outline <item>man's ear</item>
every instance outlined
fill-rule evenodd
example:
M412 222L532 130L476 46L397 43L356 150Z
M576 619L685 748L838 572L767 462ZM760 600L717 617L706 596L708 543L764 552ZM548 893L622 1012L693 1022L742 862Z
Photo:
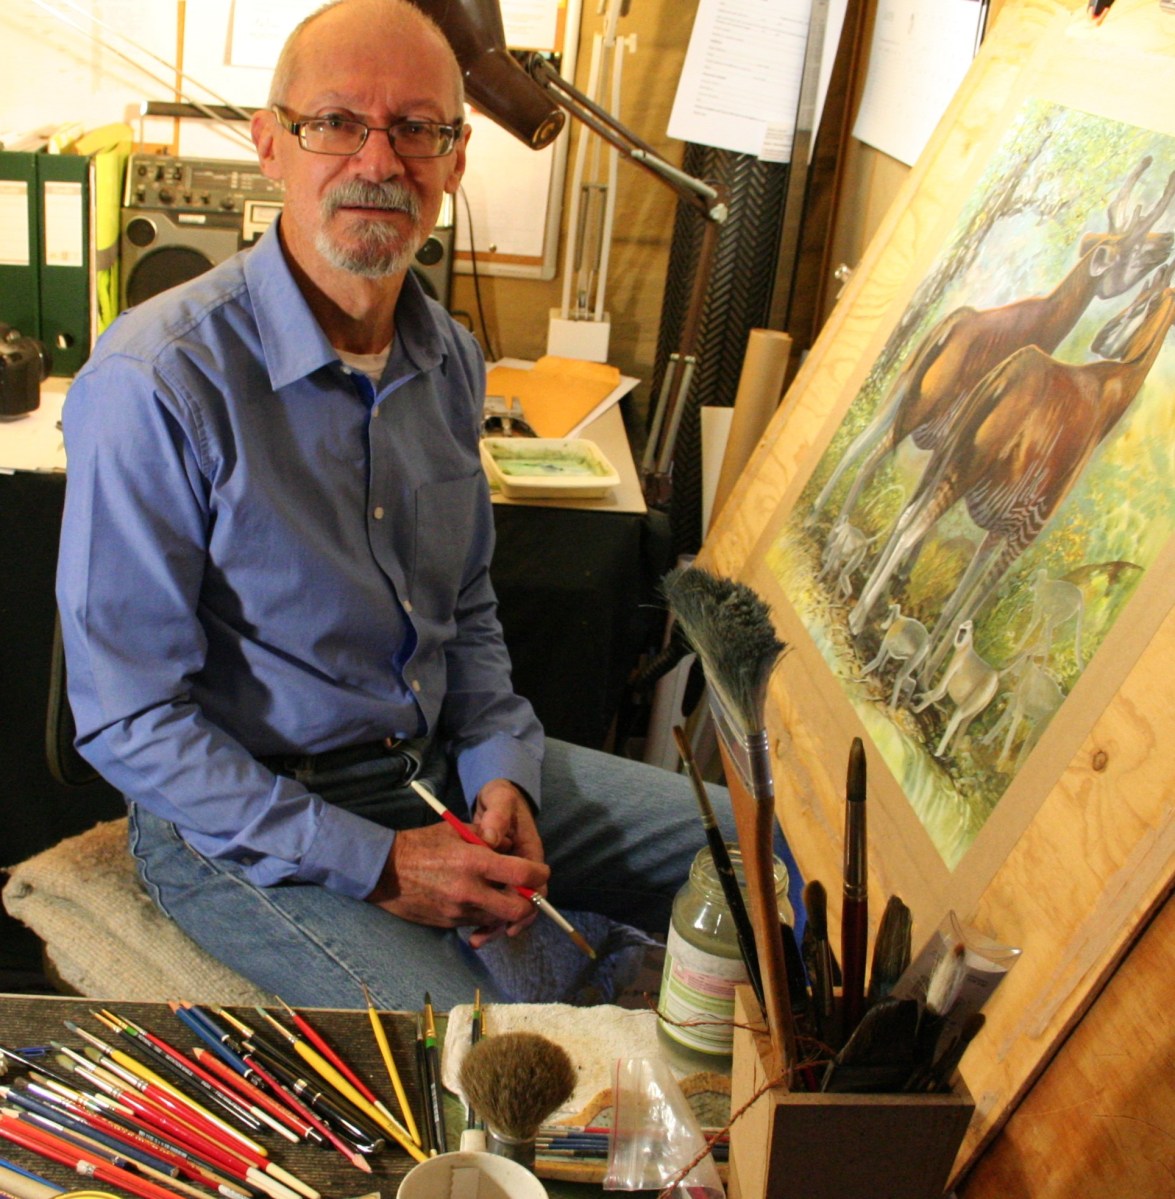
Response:
M259 164L264 175L275 180L280 180L282 175L275 151L275 136L278 129L277 120L271 110L260 109L253 113L250 122L251 136L257 150Z
M471 126L467 122L463 126L454 148L452 168L444 183L444 189L448 194L456 195L466 167L466 147L472 132Z

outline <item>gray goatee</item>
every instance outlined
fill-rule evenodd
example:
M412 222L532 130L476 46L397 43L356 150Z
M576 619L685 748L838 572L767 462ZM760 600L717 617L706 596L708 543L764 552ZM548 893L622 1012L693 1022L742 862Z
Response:
M424 239L424 231L419 228L420 209L416 194L400 182L388 182L379 184L352 179L327 193L322 202L324 225L343 207L358 206L403 211L413 223L412 233L406 237L388 223L375 220L363 223L357 242L339 245L323 227L315 239L319 251L334 267L369 278L385 277L406 272Z

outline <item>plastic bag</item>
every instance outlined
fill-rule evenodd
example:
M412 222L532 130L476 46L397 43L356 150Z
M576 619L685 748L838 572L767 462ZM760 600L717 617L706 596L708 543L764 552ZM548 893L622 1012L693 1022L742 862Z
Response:
M634 1191L663 1188L705 1149L706 1142L691 1107L667 1064L657 1058L618 1058L614 1078L614 1115L609 1147L609 1163L602 1189ZM725 1193L712 1156L707 1152L676 1184L672 1193L685 1199L722 1199Z

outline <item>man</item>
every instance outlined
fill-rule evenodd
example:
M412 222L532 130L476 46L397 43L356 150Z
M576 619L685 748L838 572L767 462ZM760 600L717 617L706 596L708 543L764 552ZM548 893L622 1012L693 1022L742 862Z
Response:
M551 902L661 929L701 837L689 792L675 775L544 740L529 704L513 693L489 576L494 521L477 453L485 368L473 339L424 295L408 266L464 172L467 140L460 69L438 28L404 0L339 0L301 23L280 55L268 107L251 124L262 171L286 185L283 213L255 248L119 318L71 387L63 419L70 466L57 587L80 750L129 799L132 844L144 883L162 908L217 957L291 1003L356 1007L364 983L380 1007L416 1007L426 987L441 1006L468 1000L478 985L492 998L547 998L534 907L513 888L551 889ZM416 771L491 848L469 845L433 816L407 783ZM533 950L534 986L495 974L491 943L505 933Z

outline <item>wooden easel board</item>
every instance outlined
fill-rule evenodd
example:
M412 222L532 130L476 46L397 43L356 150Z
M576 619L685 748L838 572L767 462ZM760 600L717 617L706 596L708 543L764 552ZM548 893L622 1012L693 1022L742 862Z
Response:
M820 488L936 321L965 306L988 310L1050 291L1078 260L1082 235L1106 229L1106 210L1147 146L1153 154L1125 208L1153 203L1175 166L1175 113L1168 98L1175 73L1175 20L1153 0L1118 0L1101 25L1053 0L1011 0L854 275L706 541L699 564L749 584L771 605L778 632L792 646L773 676L768 706L779 818L806 877L825 881L838 920L845 766L852 736L865 738L870 770L870 902L874 932L887 895L900 894L915 914L915 951L950 911L992 938L1022 949L1022 956L985 1009L988 1023L962 1064L977 1109L955 1169L965 1169L1026 1093L1172 886L1175 857L1175 706L1169 700L1175 649L1175 537L1164 535L1175 504L1164 480L1151 481L1151 458L1169 476L1175 335L1167 336L1146 384L1082 469L1104 489L1082 497L1077 483L1057 504L1055 519L1012 561L974 612L974 648L996 676L994 697L936 756L954 710L951 695L912 712L952 662L949 646L938 670L890 703L898 663L867 670L882 641L887 603L899 598L932 626L987 530L936 524L854 633L848 619L927 463L902 450L891 455L848 515L868 546L859 564L838 561L826 578L831 525L852 474L824 511L813 512ZM1079 571L1093 534L1144 507L1162 534L1154 545L1121 554L1131 580L1114 615L1083 590L1089 625L1080 651L1060 624L1028 654L1057 682L1064 702L1036 727L1023 725L1006 748L998 720L1012 702L1014 650L1030 624L1036 573L1084 585L1107 564L1100 555ZM1140 283L1113 298L1092 300L1050 356L1072 367L1092 361L1095 333L1138 294ZM925 797L945 789L970 815L945 831ZM1111 502L1103 474L1110 462L1132 492L1127 506ZM1047 154L1031 155L1032 127L1046 129ZM1159 232L1175 228L1175 202L1153 222ZM1030 199L1029 220L1011 216L1017 196ZM1048 187L1041 163L1052 155L1054 173ZM958 378L963 396L979 380ZM1061 546L1058 529L1081 544Z

